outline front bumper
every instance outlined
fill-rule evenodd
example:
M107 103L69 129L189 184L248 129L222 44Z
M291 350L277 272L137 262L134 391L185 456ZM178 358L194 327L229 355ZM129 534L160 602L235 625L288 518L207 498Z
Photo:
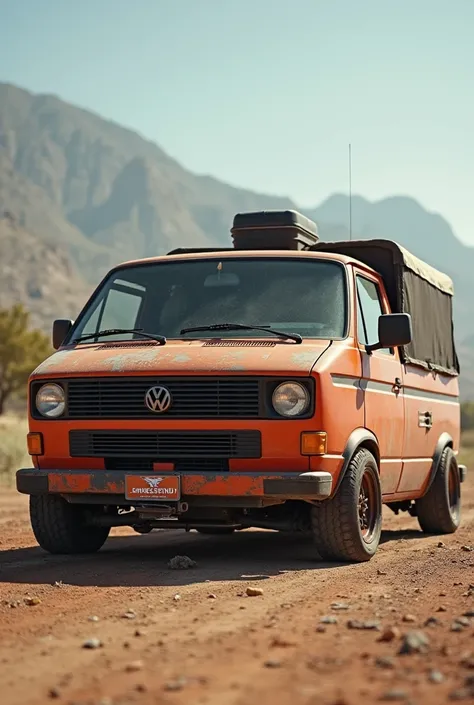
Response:
M162 479L178 478L179 493L172 498L176 501L189 501L200 498L248 500L253 498L257 500L275 500L295 499L316 501L329 498L332 490L332 475L328 472L320 472L282 473L273 474L256 472L215 474L189 473L178 475L174 473L149 473L148 478L158 477ZM95 503L102 500L106 504L121 498L126 502L133 502L127 494L127 478L144 478L143 473L116 471L91 470L58 471L27 468L18 471L16 477L17 490L22 493L31 495L46 494L57 494L66 495L77 501L81 495L91 497ZM166 501L166 497L151 496L143 501Z

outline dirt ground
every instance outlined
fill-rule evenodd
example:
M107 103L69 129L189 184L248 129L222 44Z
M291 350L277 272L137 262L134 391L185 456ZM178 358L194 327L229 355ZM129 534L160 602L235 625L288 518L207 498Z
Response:
M207 537L193 533L157 532L144 537L127 530L115 530L102 551L93 557L51 557L37 548L28 523L27 499L12 491L0 492L0 702L4 705L37 705L55 700L73 705L163 704L258 705L348 705L386 701L433 705L454 701L474 702L474 476L464 485L463 526L453 537L422 536L415 519L387 511L382 545L371 563L351 566L312 562L310 545L303 539L273 532L247 531L228 537ZM426 636L429 642L421 645L422 653L398 654L408 634L414 631ZM190 570L170 570L166 563L176 555L190 556L198 565ZM251 597L246 595L247 587L260 588L264 594Z

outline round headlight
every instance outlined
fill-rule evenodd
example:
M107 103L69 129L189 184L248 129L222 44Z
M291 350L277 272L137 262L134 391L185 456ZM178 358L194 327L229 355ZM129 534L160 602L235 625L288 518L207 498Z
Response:
M63 388L56 384L44 384L39 390L36 396L36 408L42 416L50 418L56 418L62 415L65 409L65 394Z
M287 417L295 417L303 414L309 409L310 398L307 389L302 385L296 382L287 382L279 385L274 391L272 397L272 403L275 410L279 415Z

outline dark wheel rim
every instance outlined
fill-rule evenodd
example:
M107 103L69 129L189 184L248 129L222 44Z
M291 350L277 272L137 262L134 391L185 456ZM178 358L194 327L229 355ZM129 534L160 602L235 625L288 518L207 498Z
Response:
M359 492L358 509L359 527L362 538L365 543L371 543L377 530L379 520L380 508L380 502L377 483L372 471L368 468L362 476L360 488Z
M457 519L459 515L460 497L460 480L456 462L450 462L448 477L448 497L450 513L453 519Z

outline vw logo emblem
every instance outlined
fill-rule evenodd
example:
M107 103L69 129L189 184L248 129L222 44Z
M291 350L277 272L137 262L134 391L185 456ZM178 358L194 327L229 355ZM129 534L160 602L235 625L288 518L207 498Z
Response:
M171 398L171 394L168 389L162 386L155 386L148 390L145 397L145 404L149 410L155 413L162 413L166 411L170 408L172 399Z

